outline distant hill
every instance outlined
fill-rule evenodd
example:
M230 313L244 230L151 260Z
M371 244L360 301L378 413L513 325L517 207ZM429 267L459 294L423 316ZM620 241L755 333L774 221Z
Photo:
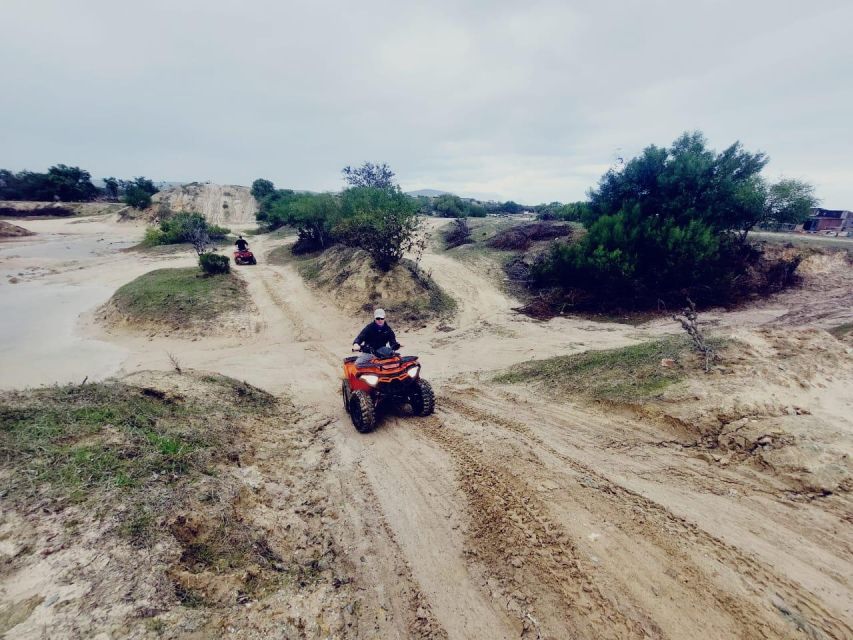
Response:
M441 195L450 194L450 192L433 189L423 189L419 190L406 192L406 194L415 197L421 196L432 197L436 197Z

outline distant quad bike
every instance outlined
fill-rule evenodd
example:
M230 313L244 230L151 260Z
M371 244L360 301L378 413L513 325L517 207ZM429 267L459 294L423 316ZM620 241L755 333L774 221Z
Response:
M425 416L433 414L435 402L433 391L429 383L420 377L421 366L416 356L401 356L388 347L382 347L375 352L372 359L351 356L344 359L344 378L342 382L342 397L345 409L349 414L356 429L362 433L369 433L376 427L376 410L389 406L401 406L407 403L411 405L414 415Z
M257 264L256 260L253 254L250 250L246 249L247 250L238 250L234 252L234 260L236 265L253 265Z

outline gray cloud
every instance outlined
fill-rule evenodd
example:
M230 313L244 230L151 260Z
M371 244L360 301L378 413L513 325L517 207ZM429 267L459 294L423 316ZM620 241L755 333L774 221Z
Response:
M351 2L127 2L14 0L5 4L1 34L0 167L41 170L56 162L79 164L96 174L245 183L264 175L282 186L320 190L340 188L340 167L365 160L389 161L405 189L430 187L530 202L579 199L617 155L629 157L650 143L668 144L683 130L701 128L718 149L737 139L772 156L767 175L799 177L813 181L827 206L853 207L853 149L847 115L853 96L850 79L853 46L845 30L853 21L853 4L831 0L812 6L799 1L603 2L592 8L581 2L433 2L429 3Z

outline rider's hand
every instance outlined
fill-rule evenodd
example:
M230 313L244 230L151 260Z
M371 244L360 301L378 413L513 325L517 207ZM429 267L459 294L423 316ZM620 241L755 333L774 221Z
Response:
M361 349L360 345L354 343L352 346L352 350L353 352L357 352L361 350Z

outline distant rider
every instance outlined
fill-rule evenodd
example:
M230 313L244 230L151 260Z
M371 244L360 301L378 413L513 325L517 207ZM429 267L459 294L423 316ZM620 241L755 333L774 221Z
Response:
M363 351L373 353L378 349L384 346L389 346L394 350L401 348L401 344L397 342L394 332L391 328L385 321L385 312L382 308L377 308L374 313L374 321L364 327L355 339L353 343L353 351Z
M242 235L240 235L235 243L239 251L246 251L248 247L248 242L244 239Z

